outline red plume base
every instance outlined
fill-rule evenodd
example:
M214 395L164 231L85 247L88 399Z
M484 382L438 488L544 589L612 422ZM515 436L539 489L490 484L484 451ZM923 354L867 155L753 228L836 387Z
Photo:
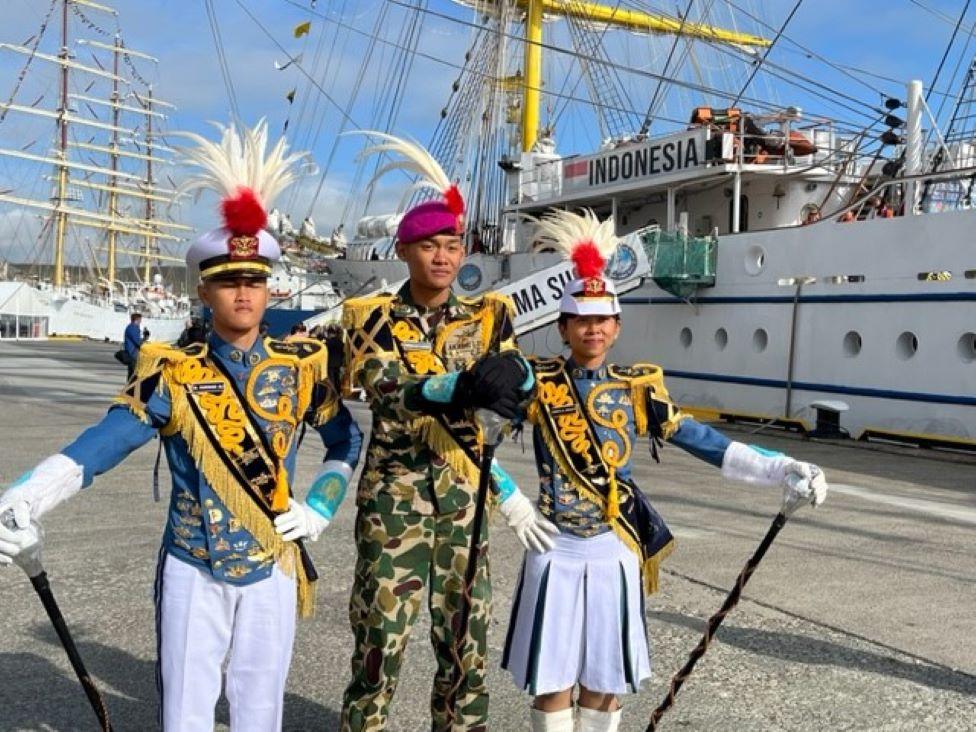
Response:
M225 226L236 236L253 237L267 224L267 213L252 189L245 187L240 187L234 196L223 199L221 203L221 211Z

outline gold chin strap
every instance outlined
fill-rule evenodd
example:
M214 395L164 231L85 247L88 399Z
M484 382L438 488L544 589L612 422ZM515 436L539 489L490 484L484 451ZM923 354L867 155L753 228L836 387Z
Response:
M200 271L200 276L201 280L212 278L217 275L235 272L254 274L262 276L270 276L272 272L272 266L259 262L253 262L241 261L239 262L227 262L209 267Z

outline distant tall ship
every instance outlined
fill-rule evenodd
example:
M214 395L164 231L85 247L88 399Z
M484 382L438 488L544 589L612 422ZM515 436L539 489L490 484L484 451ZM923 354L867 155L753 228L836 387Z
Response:
M159 98L138 69L157 60L126 45L113 7L87 0L52 0L40 27L22 44L0 42L0 54L22 60L12 89L0 105L0 155L17 179L0 191L0 204L35 214L44 221L33 245L35 263L52 262L47 278L35 267L4 265L0 272L0 338L38 338L53 335L77 335L99 339L119 340L132 312L140 312L153 340L177 339L191 310L187 293L177 294L165 284L159 268L164 263L182 263L182 258L165 250L180 247L191 228L168 218L178 195L170 178L160 174L175 151L163 143L164 124L172 105ZM40 143L49 124L54 126L53 144L46 150ZM8 251L30 242L7 242ZM54 100L43 90L48 88L56 89ZM70 279L70 271L84 273Z

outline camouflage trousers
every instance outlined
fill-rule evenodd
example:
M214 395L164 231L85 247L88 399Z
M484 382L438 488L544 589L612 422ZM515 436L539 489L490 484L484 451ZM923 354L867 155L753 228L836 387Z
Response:
M419 613L425 588L432 621L431 640L437 664L430 701L433 730L487 730L488 696L485 682L487 642L491 595L487 548L484 544L473 586L469 628L461 662L462 672L459 682L455 677L458 660L455 648L455 632L460 621L459 606L474 510L470 507L447 515L391 514L360 509L356 524L357 562L350 604L350 621L356 641L352 661L352 679L344 694L342 718L343 731L380 730L386 727L390 701L396 688L404 649ZM454 708L449 710L447 699L457 683ZM487 515L482 528L482 542L487 534Z

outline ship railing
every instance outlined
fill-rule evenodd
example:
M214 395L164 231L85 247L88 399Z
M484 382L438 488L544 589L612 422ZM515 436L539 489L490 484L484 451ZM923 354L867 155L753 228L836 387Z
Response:
M814 224L830 221L846 222L862 220L867 217L879 217L892 218L905 215L904 199L914 197L914 204L907 209L911 215L934 214L950 211L967 210L976 206L976 165L954 170L907 175L881 182L846 205L829 212L824 212L819 221L807 223ZM939 207L931 201L920 207L921 192L925 186L957 182L968 192L958 205L950 207Z

